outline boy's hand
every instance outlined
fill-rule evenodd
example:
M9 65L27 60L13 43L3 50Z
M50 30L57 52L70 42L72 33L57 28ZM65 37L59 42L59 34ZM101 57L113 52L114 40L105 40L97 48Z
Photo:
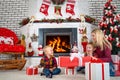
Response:
M51 73L56 67L52 67L54 68L50 68Z
M37 68L41 68L41 66L39 65L33 67Z
M53 68L48 69L52 72L53 70Z

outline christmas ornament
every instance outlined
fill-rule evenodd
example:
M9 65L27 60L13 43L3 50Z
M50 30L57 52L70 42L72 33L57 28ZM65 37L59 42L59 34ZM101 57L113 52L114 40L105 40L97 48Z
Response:
M78 53L78 49L76 41L75 41L73 45L72 52L73 53Z
M32 42L34 42L38 40L38 37L34 32L31 38Z
M54 9L54 13L58 16L62 16L61 10L61 6L55 6Z
M86 46L88 42L88 40L87 36L82 36L81 43L81 44L83 48L83 52L86 52Z
M21 40L20 39L21 42L21 46L22 44L25 48L26 47L25 36L26 35L22 35Z
M111 25L110 29L110 33L114 32L113 31L113 27Z
M81 22L85 22L85 15L81 14L80 16Z
M79 33L82 34L84 30L83 28L79 28Z
M42 45L39 45L38 48L38 56L43 56L44 54L43 53L43 49Z
M27 53L29 57L30 55L30 57L34 55L34 52L32 48L31 43L29 43L28 49Z

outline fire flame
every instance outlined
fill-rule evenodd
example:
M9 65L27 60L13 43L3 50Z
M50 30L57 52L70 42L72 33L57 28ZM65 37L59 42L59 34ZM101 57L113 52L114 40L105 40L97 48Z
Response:
M54 38L53 40L49 40L49 44L47 44L53 48L55 52L66 52L67 50L65 49L70 49L70 45L67 45L65 41L62 41L60 37L56 37L58 38Z

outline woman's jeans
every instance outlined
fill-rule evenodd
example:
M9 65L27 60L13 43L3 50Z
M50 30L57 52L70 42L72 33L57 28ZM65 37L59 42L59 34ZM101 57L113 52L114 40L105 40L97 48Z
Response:
M54 69L52 72L47 68L45 68L44 70L43 68L43 73L47 76L50 74L55 75L59 74L61 71L61 69L59 68Z
M114 66L112 62L110 62L109 65L110 72L110 76L115 76L115 70Z

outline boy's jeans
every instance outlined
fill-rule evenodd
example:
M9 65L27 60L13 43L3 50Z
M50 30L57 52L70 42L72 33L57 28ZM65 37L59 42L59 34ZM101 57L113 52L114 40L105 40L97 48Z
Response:
M115 70L114 66L112 62L109 63L110 71L110 76L115 76Z
M47 76L50 74L55 75L59 74L61 71L61 69L59 68L54 69L52 72L47 68L45 68L44 70L43 68L43 73Z

